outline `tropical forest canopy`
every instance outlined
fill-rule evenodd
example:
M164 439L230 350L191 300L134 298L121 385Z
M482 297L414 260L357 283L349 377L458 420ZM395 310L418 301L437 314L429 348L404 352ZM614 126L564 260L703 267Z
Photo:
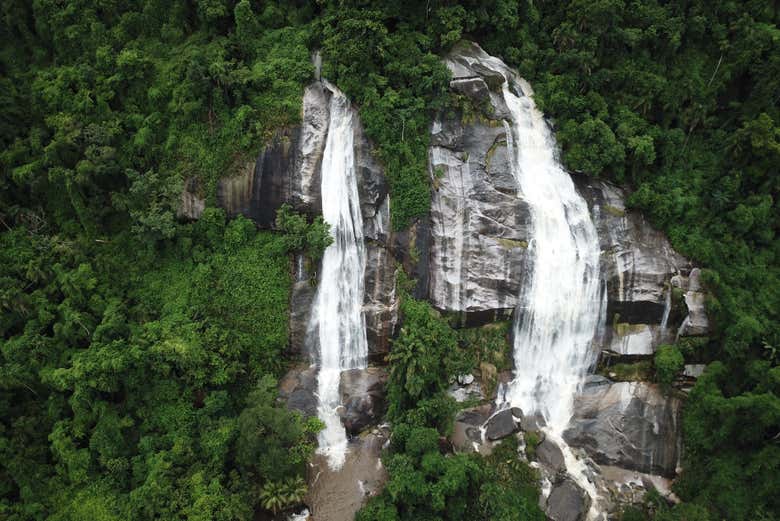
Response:
M629 203L667 233L675 248L703 267L716 331L706 345L678 346L682 354L711 362L687 400L684 419L685 469L675 488L683 505L650 509L658 520L766 520L780 518L780 254L778 197L780 193L780 38L778 4L766 1L546 0L430 1L87 0L3 0L0 17L0 520L250 520L257 510L276 510L302 496L304 466L320 425L277 405L275 380L285 372L289 291L289 252L304 251L316 259L327 242L323 225L285 212L278 232L259 231L245 218L230 220L215 205L216 182L258 151L274 130L299 122L303 87L313 78L312 51L323 51L323 73L352 98L389 178L395 229L403 229L428 212L431 189L426 165L429 125L435 111L449 106L448 73L439 58L461 39L472 39L519 70L535 87L537 104L554 123L564 163L573 173L610 179L633 190ZM462 356L455 335L425 303L404 297L405 326L393 347L388 395L395 426L387 491L367 504L359 519L539 519L534 480L527 467L469 457L441 458L434 440L451 426L443 388ZM209 207L197 223L176 218L183 182L192 176L201 179ZM631 511L624 518L643 519L647 512Z

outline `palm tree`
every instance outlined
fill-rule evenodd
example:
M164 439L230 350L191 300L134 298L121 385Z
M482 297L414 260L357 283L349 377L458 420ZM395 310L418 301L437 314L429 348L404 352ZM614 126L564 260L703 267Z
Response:
M288 507L302 503L307 493L307 486L304 480L299 476L286 479L283 484L285 500Z
M262 507L276 514L286 506L284 490L284 485L279 482L267 482L260 492L260 496Z
M307 486L304 480L299 476L288 478L283 481L270 481L265 484L260 492L261 506L275 514L280 511L302 503L307 491Z

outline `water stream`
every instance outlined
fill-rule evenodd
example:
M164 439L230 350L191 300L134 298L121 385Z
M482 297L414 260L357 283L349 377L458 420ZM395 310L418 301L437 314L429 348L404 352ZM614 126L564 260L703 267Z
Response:
M353 111L346 96L333 86L325 83L331 92L329 127L323 156L321 174L322 212L326 222L330 224L334 242L324 252L316 294L312 310L310 329L316 332L315 340L319 366L317 388L319 417L325 424L325 429L318 436L318 453L326 455L331 469L339 469L345 461L348 440L339 415L340 399L339 387L341 372L348 369L366 368L367 345L364 315L362 309L364 294L364 276L366 260L356 175L354 152L354 132Z
M600 247L596 229L591 219L587 203L577 191L571 178L558 161L556 143L547 123L533 102L530 84L515 76L498 58L491 58L493 68L504 73L503 96L511 116L505 124L513 174L517 182L519 195L528 205L531 217L530 264L517 308L513 327L514 377L505 390L503 406L518 406L527 415L542 415L545 421L547 435L561 447L569 476L592 498L588 520L599 517L598 492L589 479L585 463L577 458L562 436L573 414L574 399L597 356L593 342L601 327L606 308L606 294L600 278Z

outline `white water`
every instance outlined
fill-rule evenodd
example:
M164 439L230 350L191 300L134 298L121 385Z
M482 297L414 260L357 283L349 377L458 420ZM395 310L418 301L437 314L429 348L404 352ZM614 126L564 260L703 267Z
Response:
M347 438L338 413L340 405L339 387L341 371L365 367L367 355L365 320L362 310L364 291L365 252L362 234L363 229L358 196L353 143L353 112L346 97L335 87L327 85L333 93L330 103L330 121L322 162L321 185L323 218L330 224L334 242L324 252L318 285L311 317L310 329L318 331L316 337L319 366L317 392L319 401L318 416L325 424L325 429L318 434L318 453L326 455L330 467L335 470L344 465L347 449Z
M585 201L577 192L571 178L556 159L554 139L541 113L528 95L517 96L505 82L504 96L512 116L511 124L507 124L508 144L513 155L513 172L517 180L521 195L530 207L533 234L530 249L532 268L524 286L514 323L514 347L515 377L508 388L508 398L513 406L519 406L526 414L541 413L552 431L561 435L572 417L574 397L597 354L591 345L602 319L605 301L599 277L599 240ZM530 87L524 84L523 91L530 92Z
M584 462L577 458L562 436L573 414L574 398L597 355L593 342L602 325L606 307L606 295L600 280L599 266L600 248L596 229L591 219L587 203L577 192L571 178L557 160L555 141L543 116L533 102L530 85L518 78L498 58L489 58L490 65L504 74L503 95L512 118L505 125L513 172L519 188L519 194L529 206L533 235L529 243L530 266L515 314L514 333L514 378L503 391L504 406L518 406L527 415L540 414L545 418L547 435L557 443L563 452L568 474L591 498L591 508L587 515L588 521L600 518L600 497Z

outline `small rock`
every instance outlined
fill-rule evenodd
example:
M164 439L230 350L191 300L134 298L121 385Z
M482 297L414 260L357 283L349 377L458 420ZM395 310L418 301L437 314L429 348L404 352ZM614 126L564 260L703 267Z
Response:
M465 374L461 375L458 375L457 380L458 382L461 386L465 386L469 385L474 382L474 376L471 374Z
M505 409L493 415L488 421L486 425L486 436L488 440L495 441L506 437L519 430L512 413L511 409Z
M706 364L685 364L683 375L687 377L692 378L698 379L704 372L706 368Z

